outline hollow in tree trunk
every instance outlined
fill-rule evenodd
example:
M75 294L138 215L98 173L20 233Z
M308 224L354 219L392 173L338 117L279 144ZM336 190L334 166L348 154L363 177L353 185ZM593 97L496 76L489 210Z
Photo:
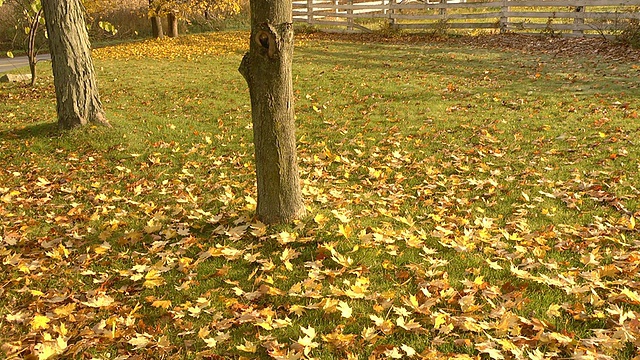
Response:
M42 0L42 5L45 18L51 55L57 104L58 124L61 129L68 129L92 123L110 126L105 116L99 96L90 49L89 39L86 28L81 0Z
M267 223L283 223L290 222L303 216L305 211L301 193L296 151L292 80L291 70L293 49L292 6L291 0L250 0L251 24L250 49L243 59L239 70L248 83L251 100L257 182L257 215L260 220Z

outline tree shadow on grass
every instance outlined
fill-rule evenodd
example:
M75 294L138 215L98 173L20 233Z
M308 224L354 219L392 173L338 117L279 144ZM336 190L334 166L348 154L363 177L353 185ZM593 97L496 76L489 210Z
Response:
M0 138L5 139L17 139L42 138L53 138L62 135L58 128L58 124L55 122L50 123L40 123L29 125L25 125L21 126L11 129L0 131Z

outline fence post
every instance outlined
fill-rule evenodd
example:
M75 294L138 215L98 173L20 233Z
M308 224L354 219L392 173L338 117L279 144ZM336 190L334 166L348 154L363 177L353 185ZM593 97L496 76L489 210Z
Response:
M501 10L501 16L499 21L500 33L505 33L507 30L508 22L508 18L507 14L509 11L508 0L503 0L503 4Z
M313 0L307 0L307 23L311 25L313 22Z
M440 8L440 13L442 21L445 21L446 19L447 10L446 8L447 0L440 0L440 4L446 5Z
M347 30L352 31L353 31L354 27L353 26L354 21L353 14L353 0L347 0L347 6L348 4L347 13L347 21L348 25L347 26Z
M389 25L390 29L395 30L396 28L396 23L395 10L396 0L389 0L389 8L388 12L389 20Z
M585 35L582 29L582 25L584 24L584 18L585 6L577 6L575 9L574 26L573 34L576 34L581 36Z

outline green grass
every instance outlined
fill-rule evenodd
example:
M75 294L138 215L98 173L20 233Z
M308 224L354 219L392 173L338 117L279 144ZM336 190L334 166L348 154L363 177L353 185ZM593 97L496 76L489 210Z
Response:
M639 148L637 66L629 62L473 48L444 43L393 43L310 37L298 38L293 66L299 159L308 216L296 224L269 227L264 234L253 218L254 180L252 135L248 91L237 69L242 50L190 57L185 52L170 61L153 52L147 59L96 59L101 96L113 129L90 127L62 133L55 127L55 101L51 73L42 62L38 88L0 83L0 312L3 348L8 358L27 356L30 344L47 344L46 335L68 343L63 357L83 358L83 352L104 360L135 353L144 357L195 358L217 355L227 358L268 358L268 351L301 352L302 328L313 327L318 334L307 355L320 359L383 358L407 344L425 358L481 355L493 348L507 357L528 356L538 350L550 359L588 351L628 359L638 352L632 341L620 340L622 329L632 336L640 335L634 319L640 303L622 291L637 292L638 228L630 224L638 218ZM420 325L420 330L407 331L398 326L399 315ZM89 307L90 300L107 296L116 301L106 307ZM52 319L43 329L31 323L37 314ZM353 311L347 319L335 307L343 300ZM242 351L245 340L258 346L255 353ZM136 350L136 333L149 341ZM171 300L167 308L152 305L155 300ZM204 339L218 338L217 345L208 349ZM69 303L77 306L71 314L60 309ZM377 326L370 314L390 321ZM219 42L228 33L207 35ZM632 315L620 321L618 308ZM338 232L340 224L347 229L347 238ZM598 273L600 284L587 279Z

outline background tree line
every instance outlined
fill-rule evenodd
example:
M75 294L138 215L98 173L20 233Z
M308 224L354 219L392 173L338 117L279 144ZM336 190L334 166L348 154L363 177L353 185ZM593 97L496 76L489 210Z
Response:
M141 38L164 35L174 35L187 32L198 32L240 27L246 27L248 20L248 0L85 0L83 3L88 33L92 42L97 42ZM4 0L0 10L0 51L27 51L29 40L29 30L40 6L40 0ZM42 19L35 40L37 47L42 49L48 46L44 33ZM156 25L150 26L150 20Z

